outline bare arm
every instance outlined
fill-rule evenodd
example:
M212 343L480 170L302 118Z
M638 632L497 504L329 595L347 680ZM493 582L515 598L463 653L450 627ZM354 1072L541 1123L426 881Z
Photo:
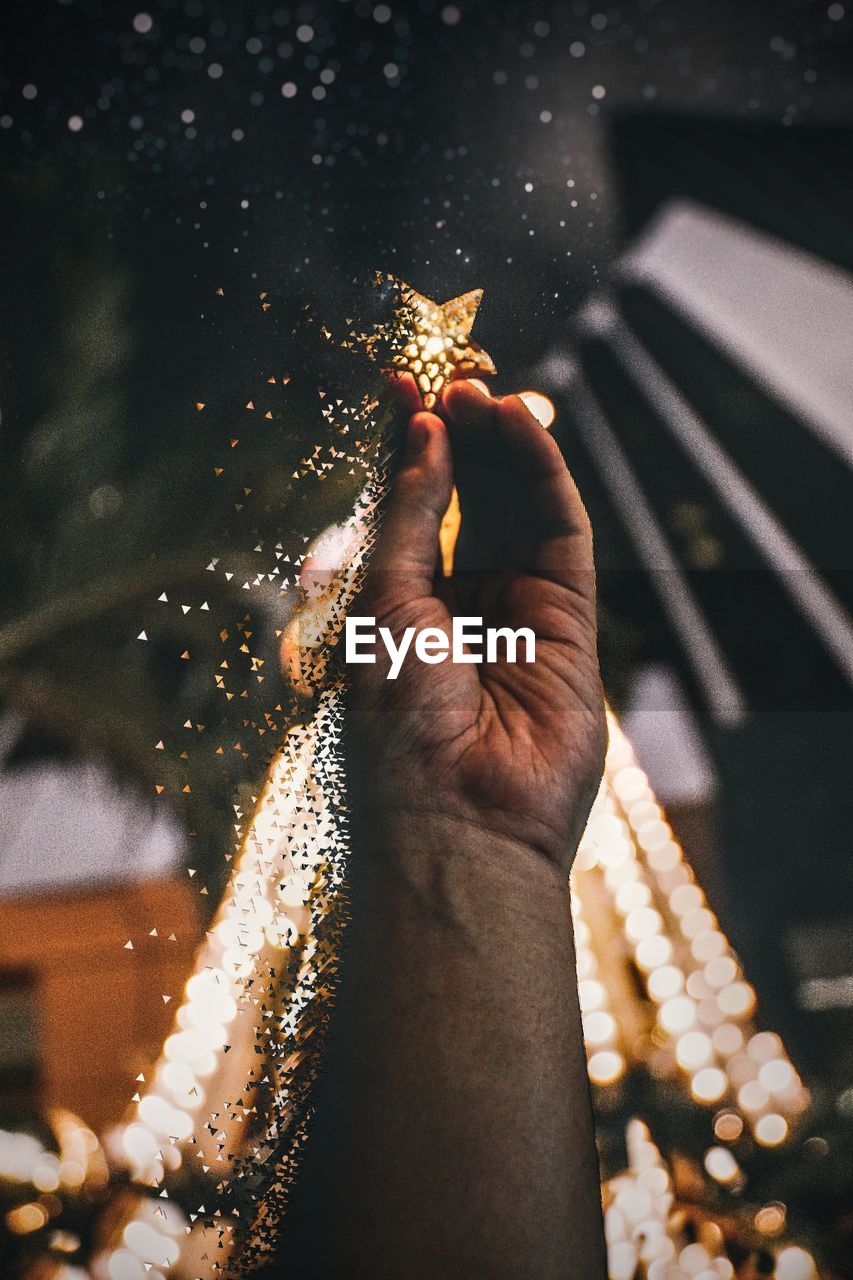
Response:
M585 512L557 447L516 398L497 402L460 383L444 395L445 423L433 414L416 413L360 610L398 635L408 626L450 629L452 614L483 616L487 626L532 627L537 637L536 662L425 665L410 652L396 681L386 680L387 662L354 668L349 719L353 824L352 921L347 934L344 975L321 1084L317 1121L285 1234L281 1274L387 1279L604 1277L598 1177L578 1007L567 890L568 869L601 773L603 714L596 658L591 540ZM438 525L455 481L464 518L451 582L434 581Z

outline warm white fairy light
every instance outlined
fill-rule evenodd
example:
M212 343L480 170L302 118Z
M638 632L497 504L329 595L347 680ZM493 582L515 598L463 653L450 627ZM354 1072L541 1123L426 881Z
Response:
M616 1021L610 1013L600 1010L589 1014L583 1020L583 1031L586 1044L597 1049L612 1043L617 1033Z
M553 424L556 414L556 409L552 400L544 394L534 391L519 392L519 397L532 415L539 422L541 426L547 429Z
M735 1280L735 1268L727 1256L722 1229L711 1221L700 1220L697 1229L676 1203L670 1174L645 1124L634 1118L626 1129L627 1171L609 1180L604 1189L604 1221L609 1280ZM762 1246L769 1253L774 1265L768 1280L820 1280L814 1258L804 1248L781 1241L772 1245L770 1238L784 1234L787 1218L785 1206L776 1202L764 1206L756 1213L754 1226L766 1239ZM729 1147L716 1145L705 1151L704 1167L710 1178L723 1186L736 1189L743 1176L738 1162ZM730 1113L730 1119L741 1125L740 1118Z
M651 999L657 1003L661 1003L680 994L684 987L684 974L680 969L672 965L662 964L650 972L647 981L647 989Z
M33 1135L0 1129L0 1182L30 1185L38 1192L45 1194L69 1192L74 1193L85 1187L91 1190L99 1189L107 1181L107 1170L101 1146L95 1134L75 1114L59 1108L50 1108L44 1114L59 1150L52 1151ZM13 1220L12 1231L25 1234L37 1228L36 1215L25 1213ZM47 1222L50 1215L46 1213L42 1221Z
M609 716L610 738L604 779L580 847L573 880L574 896L582 902L594 876L608 893L614 917L620 921L625 947L643 976L657 1034L669 1048L673 1064L684 1073L695 1101L713 1107L726 1099L740 1111L758 1141L770 1146L785 1141L793 1118L803 1109L808 1097L777 1035L756 1031L750 1022L757 1001L667 822L614 717ZM598 1046L588 1043L588 1053L595 1054Z
M818 1280L818 1272L812 1255L803 1249L794 1246L783 1249L777 1256L774 1276L775 1280Z
M575 943L579 998L582 1016L583 1033L587 1052L587 1068L590 1080L595 1084L604 1087L616 1083L625 1072L625 1059L620 1047L621 1033L615 1016L610 1008L608 991L605 984L598 980L598 962L591 944L591 931L584 917L582 899L576 894L571 903Z
M732 1143L737 1141L742 1135L744 1128L744 1122L741 1115L732 1111L721 1111L714 1118L714 1133L719 1140Z
M729 1082L725 1072L719 1068L706 1066L697 1071L690 1081L691 1094L698 1101L702 1103L715 1103L720 1101L729 1089Z
M708 1149L705 1155L704 1162L705 1167L710 1176L724 1185L736 1180L741 1172L737 1161L728 1148L716 1146Z
M716 1051L723 1057L729 1059L739 1052L744 1042L744 1037L741 1028L730 1022L723 1022L715 1030L712 1036Z
M668 938L660 936L653 936L641 940L635 950L635 959L640 970L651 975L656 969L667 965L673 953L672 944Z
M788 1135L788 1123L782 1115L774 1112L770 1112L765 1114L757 1121L754 1132L757 1141L762 1145L770 1147L780 1145Z
M674 1212L675 1199L670 1175L645 1124L634 1118L627 1127L626 1138L629 1165L626 1172L610 1180L605 1187L605 1230L609 1280L699 1280L731 1280L735 1272L722 1250L722 1241L715 1236L700 1243L691 1242L680 1214ZM710 1156L711 1163L727 1170L732 1158L727 1150L718 1148L721 1157Z
M686 995L681 995L662 1004L658 1012L658 1026L665 1031L672 1037L685 1033L692 1028L696 1020L696 1009L695 1002Z

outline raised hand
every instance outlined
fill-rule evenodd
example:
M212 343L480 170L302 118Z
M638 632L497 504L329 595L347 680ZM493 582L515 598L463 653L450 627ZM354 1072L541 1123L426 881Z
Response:
M596 651L595 586L590 526L585 509L555 441L535 420L517 396L495 401L461 380L450 385L441 402L443 417L418 411L410 418L404 463L396 477L364 596L357 609L388 629L398 649L408 629L434 628L450 638L454 616L479 617L486 628L531 629L536 636L535 661L524 661L525 643L519 643L515 662L506 661L506 645L499 640L497 662L428 664L418 659L411 642L396 679L387 679L391 662L386 647L377 645L377 664L352 667L353 715L360 738L359 755L370 767L359 771L359 804L426 814L436 812L533 846L567 869L600 778L605 729ZM436 573L439 525L455 482L463 515L451 577Z
M376 646L376 663L351 665L347 734L351 834L350 907L343 971L302 1179L295 1193L281 1257L281 1276L383 1280L603 1280L605 1268L597 1169L580 1021L566 874L600 776L604 741L603 709L595 650L594 582L589 521L557 447L516 397L495 401L468 385L453 384L444 392L440 415L415 411L357 614L375 619L397 649L409 628L451 633L453 616L481 616L486 626L533 629L536 661L428 664L409 652L393 680L385 645ZM451 578L436 573L439 526L455 481L463 519Z

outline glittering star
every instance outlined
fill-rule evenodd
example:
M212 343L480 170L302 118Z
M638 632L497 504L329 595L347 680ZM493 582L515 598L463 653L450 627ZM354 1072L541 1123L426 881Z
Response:
M495 373L496 369L490 356L469 338L483 293L482 289L475 289L441 304L437 303L400 281L401 299L411 316L411 334L405 345L394 357L395 366L413 374L420 389L427 409L433 408L445 384L457 373L464 375L475 372Z

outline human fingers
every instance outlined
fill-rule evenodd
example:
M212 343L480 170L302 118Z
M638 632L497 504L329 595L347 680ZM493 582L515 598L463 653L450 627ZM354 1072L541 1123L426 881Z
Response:
M522 568L568 585L590 585L593 565L591 528L583 503L557 444L516 395L494 400L464 382L455 382L446 390L441 403L451 425L455 473L463 516L460 537L460 566L475 569Z
M501 400L495 409L500 446L512 484L514 511L518 532L529 542L530 570L566 585L574 585L578 574L590 574L594 566L591 526L582 499L556 441L538 422L518 396L510 396Z
M497 570L506 566L511 538L508 481L504 460L498 447L497 408L498 402L467 382L457 381L446 388L440 406L448 421L453 458L454 480L459 496L461 522L454 557L454 569L464 572Z
M393 479L368 574L367 586L372 606L379 613L401 604L431 595L440 523L452 491L452 462L446 427L437 415L420 410L409 421L402 465Z
M391 391L396 410L400 417L408 419L422 408L422 398L412 373L401 373L395 370L385 370L385 377Z

